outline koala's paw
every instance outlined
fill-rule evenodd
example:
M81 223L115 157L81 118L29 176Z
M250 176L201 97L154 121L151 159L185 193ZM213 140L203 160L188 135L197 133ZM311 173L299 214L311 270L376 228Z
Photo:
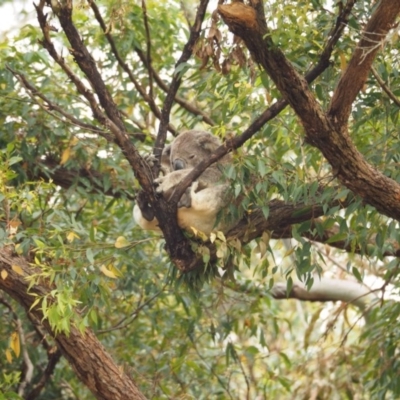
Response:
M160 176L153 181L153 182L156 187L156 192L161 193L163 193L164 192L167 185L167 175L163 175L165 176Z
M148 154L142 157L144 158L144 159L151 168L159 164L157 158L153 155L155 154Z

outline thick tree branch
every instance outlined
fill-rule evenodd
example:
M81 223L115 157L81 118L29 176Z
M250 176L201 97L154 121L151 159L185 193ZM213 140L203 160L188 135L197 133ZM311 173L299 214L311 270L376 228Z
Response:
M306 80L300 76L281 51L273 43L264 19L261 2L254 1L254 8L237 2L227 5L220 5L218 10L231 31L241 37L259 64L261 64L274 81L278 88L299 117L304 127L307 141L319 149L332 166L334 174L339 178L342 183L355 193L359 195L368 203L376 207L378 211L390 217L400 220L400 185L377 170L367 162L355 147L347 131L347 121L340 122L333 113L328 119L308 87ZM371 18L372 22L367 24L368 30L368 37L375 33L372 29L376 30L380 36L388 29L390 17L386 14L383 20L383 26L380 26L376 14L381 15L381 6L386 4L391 12L397 12L391 15L392 24L400 10L400 3L393 0L383 0ZM355 58L361 59L358 52ZM366 56L370 61L369 52ZM354 65L351 69L356 72ZM335 112L340 112L338 107ZM373 54L377 54L374 48Z
M36 324L43 326L48 333L53 336L61 352L69 362L78 377L91 391L97 399L104 400L114 399L119 400L141 400L145 399L129 376L122 372L102 346L90 329L86 329L84 334L80 333L78 329L72 326L69 335L62 333L55 335L39 306L32 307L36 295L42 297L50 294L50 287L45 281L38 285L34 285L28 290L29 283L26 278L32 274L40 272L28 264L26 260L20 257L13 256L7 248L1 248L0 253L0 269L7 272L7 277L0 280L0 288L17 301L25 310L30 319ZM15 265L19 266L18 271L22 270L22 275L15 272Z
M346 69L340 80L332 98L330 107L328 113L333 119L338 126L344 125L349 118L353 102L366 81L373 62L384 41L389 30L393 28L396 19L400 12L400 2L397 0L382 0L379 3L367 24L363 32L362 37L358 44Z

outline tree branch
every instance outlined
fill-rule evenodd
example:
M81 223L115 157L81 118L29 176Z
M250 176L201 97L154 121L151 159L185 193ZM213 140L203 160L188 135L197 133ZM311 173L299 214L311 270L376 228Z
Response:
M400 243L388 241L383 248L391 248L391 250L386 250L381 253L376 244L376 235L373 235L366 243L355 243L350 240L352 232L349 232L347 240L340 239L332 241L332 238L341 233L338 224L328 229L324 229L321 234L321 229L317 229L318 224L323 228L324 221L317 219L313 219L309 230L305 232L301 232L300 236L311 241L327 245L350 253L381 257L400 257ZM293 238L292 229L292 225L289 225L282 229L273 229L271 237L275 239L286 239Z
M307 141L319 149L332 166L334 173L346 187L362 197L366 203L371 204L380 212L400 221L400 184L387 177L368 163L355 147L347 131L347 121L343 121L341 126L337 117L338 108L328 119L308 87L306 80L300 76L281 51L273 43L264 19L263 11L260 11L261 3L254 0L254 8L237 2L227 5L218 6L219 12L231 31L241 37L259 64L261 64L274 81L278 88L299 117L305 130ZM390 18L386 13L381 27L376 15L382 15L381 6L387 4L390 11L400 12L400 3L394 0L383 0L371 18L372 23L367 23L368 35L375 34L370 30L375 28L382 36L384 29L389 27L389 20L394 21L397 14L393 13ZM365 58L371 62L369 52ZM359 49L356 58L360 61ZM356 73L354 64L351 70ZM356 86L360 81L357 77ZM371 53L376 54L375 48ZM343 89L338 89L340 94Z
M276 283L271 290L271 295L276 299L286 299L291 298L306 301L316 301L320 302L335 301L341 301L353 304L364 312L371 301L376 300L377 298L373 291L364 285L353 281L315 277L312 287L308 290L307 286L301 282L294 283L289 293L287 291L287 287L286 283Z
M162 151L164 147L166 139L167 126L169 122L171 109L182 79L182 72L176 72L177 67L186 62L187 62L192 55L194 47L200 35L201 28L209 0L200 0L196 15L195 21L190 31L190 35L188 41L184 47L181 55L175 66L174 76L170 84L168 92L165 99L161 113L162 115L156 141L154 145L154 154L159 160L161 157Z
M363 32L362 37L357 46L347 67L340 80L332 98L328 113L338 127L346 123L350 115L353 102L366 81L373 62L387 34L393 27L397 17L400 12L400 2L397 0L381 0L368 22Z
M98 182L102 182L104 175L96 170L83 168L77 169L71 169L60 165L54 159L46 158L38 162L39 167L42 167L36 175L30 168L28 175L30 179L45 179L47 182L50 179L57 185L65 189L68 189L75 184L80 184L80 178L84 178L88 180L93 188L91 192L93 193L100 192L107 196L111 196L115 198L126 198L130 200L135 200L135 195L126 190L122 189L117 185L112 185L109 189L105 191L103 185ZM85 184L84 188L87 190L88 188Z
M129 376L128 376L117 366L90 329L86 329L84 334L80 333L78 329L71 325L69 336L61 332L55 335L48 322L44 317L40 305L32 307L35 299L50 295L50 290L55 287L50 287L49 283L42 280L40 285L36 284L30 287L26 278L35 273L41 273L21 257L13 256L9 249L3 248L0 251L0 269L7 271L7 277L0 280L0 288L17 301L24 309L33 322L44 327L47 332L54 338L61 352L69 362L78 377L91 391L97 399L104 400L112 399L119 400L131 399L136 400L141 400L145 399ZM15 272L15 264L21 268L22 274Z
M395 95L385 83L378 73L374 67L371 67L371 71L372 73L379 85L392 101L400 108L400 99L395 96Z
M55 347L48 350L48 363L38 383L36 383L32 389L24 398L24 400L33 400L38 397L53 373L56 366L62 355L60 350Z
M174 194L171 199L172 202L177 202L185 191L193 181L197 179L205 169L228 153L240 147L248 140L252 137L269 121L276 117L289 103L284 99L280 99L266 110L240 135L226 140L213 154L209 159L204 161L195 167L191 173L185 176L181 183L176 188ZM353 6L356 0L350 0L342 10L330 32L330 36L322 52L317 64L305 75L305 79L309 84L313 81L325 71L330 65L330 57L335 45L341 36L348 20Z
M216 124L207 113L200 109L194 104L187 101L180 96L176 95L174 101L189 112L195 115L201 116L203 121L204 122L213 127ZM142 50L136 47L135 50L141 60L148 70L153 76L155 81L160 88L166 93L168 93L169 89L168 85L165 83L158 73L152 66L147 64L146 58Z
M136 148L130 141L129 135L126 131L118 109L106 87L98 70L94 60L84 44L78 32L72 22L72 0L68 0L61 2L51 2L50 6L58 17L61 25L71 45L70 51L78 65L84 73L94 89L107 116L102 112L93 93L89 90L65 62L64 58L59 55L55 49L50 37L50 32L51 28L47 22L47 16L43 14L44 0L35 6L39 21L44 37L41 43L46 49L52 57L61 67L74 84L80 94L88 100L94 116L102 125L107 127L115 135L115 141L130 164L141 186L145 188L152 200L156 199L152 183L153 180L150 168L140 155Z
M89 2L95 16L95 17L103 31L110 45L111 50L120 67L127 73L130 80L134 85L136 89L145 101L149 106L151 110L158 119L162 118L161 117L161 112L154 101L151 91L148 95L145 89L143 88L135 77L130 67L121 57L116 46L113 38L106 25L96 4L93 0L90 0ZM170 124L168 124L168 130L175 134L176 134L176 129ZM145 55L146 63L148 59L147 59Z

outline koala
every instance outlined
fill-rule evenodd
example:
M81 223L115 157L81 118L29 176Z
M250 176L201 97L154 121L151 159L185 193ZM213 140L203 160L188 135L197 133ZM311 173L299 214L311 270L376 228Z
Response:
M186 191L182 196L178 204L177 220L180 228L187 230L191 228L209 234L214 228L218 230L225 229L223 224L215 225L219 211L224 208L229 200L229 185L222 180L223 176L221 168L231 162L231 155L228 154L205 170L201 175ZM202 161L206 159L221 145L221 141L210 133L196 130L192 130L181 134L168 146L163 151L161 162L161 169L164 174L155 180L157 186L156 190L169 200L173 194L176 187L189 172ZM135 221L145 230L159 230L157 218L147 219L137 203L133 212Z

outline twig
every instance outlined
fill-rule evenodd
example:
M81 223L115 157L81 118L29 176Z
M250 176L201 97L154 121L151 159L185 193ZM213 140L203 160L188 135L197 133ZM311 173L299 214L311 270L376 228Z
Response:
M55 368L62 355L60 350L53 346L48 352L48 363L39 381L25 397L25 400L33 400L37 398L40 394L46 384L49 380L54 371Z
M145 307L148 305L155 299L163 292L167 285L164 285L160 290L142 304L138 307L130 315L123 318L115 325L113 327L104 329L103 330L99 330L95 333L100 334L107 333L113 331L123 329L130 325L138 316L140 311ZM124 324L122 323L127 320L129 319L129 321Z
M216 125L215 121L206 113L195 105L187 101L176 94L175 98L175 102L185 109L191 113L195 115L201 116L203 121L209 125L212 126ZM147 63L146 57L141 49L135 47L135 50L141 60L145 66L153 76L155 81L160 88L166 93L168 93L169 89L168 85L166 84L157 72L152 66L148 66Z
M8 65L5 67L18 79L22 86L26 89L28 94L34 102L36 104L40 106L45 112L49 114L53 117L60 120L65 123L70 123L74 125L82 128L86 130L99 135L105 138L109 141L113 141L115 139L111 135L95 126L90 124L85 123L75 117L71 114L67 113L64 109L57 104L49 100L45 95L38 91L36 87L29 82L23 74L14 70ZM61 118L50 111L50 110L54 110L66 118L66 120ZM47 104L45 106L35 98L38 97L43 100Z
M379 75L375 68L372 65L371 70L371 71L373 75L377 81L380 86L383 90L394 103L400 108L400 101L389 88L385 83L381 77Z
M18 395L23 396L27 386L32 380L34 368L28 352L26 343L25 334L22 327L21 321L17 314L14 310L11 304L5 299L1 295L0 300L0 304L3 304L9 311L12 315L15 322L20 340L21 347L24 366L22 375L22 379L18 386Z
M152 66L151 53L151 41L150 32L147 13L146 2L145 0L142 0L142 6L143 20L145 28L146 36L146 44L147 50L146 59L148 67L149 87L149 95L152 99L153 97L153 82L152 71L151 64Z

